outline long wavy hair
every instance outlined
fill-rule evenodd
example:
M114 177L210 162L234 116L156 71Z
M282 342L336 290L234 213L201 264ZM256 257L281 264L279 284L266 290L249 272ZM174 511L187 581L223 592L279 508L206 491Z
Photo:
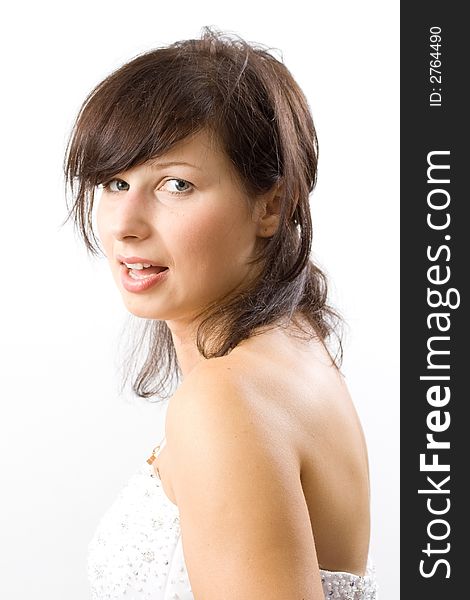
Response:
M252 208L257 197L281 183L280 220L276 233L271 238L262 238L252 262L260 264L260 275L245 289L203 308L195 339L199 351L206 359L226 355L241 341L286 318L305 339L316 338L323 343L334 365L339 369L343 356L341 334L342 316L327 303L327 277L311 259L312 227L309 198L317 179L318 142L309 106L304 94L283 62L272 55L268 47L248 42L235 35L224 34L210 27L203 27L200 38L180 41L142 53L117 69L91 90L80 108L67 144L64 167L68 214L64 224L71 218L89 252L94 256L102 252L92 226L95 188L118 173L162 155L183 139L204 129L215 136L236 169ZM180 381L181 373L170 330L165 321L140 319L144 327L127 358L123 386L132 374L132 390L142 398L167 398ZM333 336L338 343L334 359L330 347ZM69 188L73 197L70 203L67 197Z

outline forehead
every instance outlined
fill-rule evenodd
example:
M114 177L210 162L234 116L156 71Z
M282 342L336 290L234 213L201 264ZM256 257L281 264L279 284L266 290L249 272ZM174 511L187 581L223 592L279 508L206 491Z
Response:
M188 163L199 170L204 171L207 165L223 167L227 167L228 158L222 148L215 135L206 130L202 130L181 140L166 152L148 160L146 164L150 166L157 166L162 163L175 162Z

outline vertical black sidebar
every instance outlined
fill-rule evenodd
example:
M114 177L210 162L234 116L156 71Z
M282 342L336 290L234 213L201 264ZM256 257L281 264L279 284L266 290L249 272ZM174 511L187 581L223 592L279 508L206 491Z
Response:
M470 480L470 420L467 409L470 405L469 386L470 366L468 305L470 268L470 200L466 177L470 171L468 86L469 24L463 13L464 3L431 1L418 3L401 2L401 89L401 155L400 159L401 179L401 455L401 598L425 599L470 598L470 554L467 550L469 497L464 492Z

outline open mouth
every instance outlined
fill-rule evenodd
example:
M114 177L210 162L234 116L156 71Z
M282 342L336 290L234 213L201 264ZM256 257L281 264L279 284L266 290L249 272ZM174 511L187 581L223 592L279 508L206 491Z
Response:
M167 276L166 271L169 271L169 267L157 264L151 261L160 259L156 258L152 259L139 256L127 256L118 254L116 257L120 265L121 281L124 288L132 293L143 292L149 289L159 282L164 280Z

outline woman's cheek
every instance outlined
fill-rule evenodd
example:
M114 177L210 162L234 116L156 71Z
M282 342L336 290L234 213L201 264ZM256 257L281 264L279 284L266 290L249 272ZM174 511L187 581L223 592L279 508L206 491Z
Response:
M184 248L186 253L195 257L215 250L220 247L220 242L221 234L219 221L211 213L193 214L185 216L184 220L180 220L176 235L179 243L179 247ZM223 238L224 232L221 233Z
M97 208L96 215L96 219L98 236L104 248L107 255L109 251L109 234L108 229L110 228L105 225L109 222L109 216L106 215L106 212L103 207L103 203L99 201Z

